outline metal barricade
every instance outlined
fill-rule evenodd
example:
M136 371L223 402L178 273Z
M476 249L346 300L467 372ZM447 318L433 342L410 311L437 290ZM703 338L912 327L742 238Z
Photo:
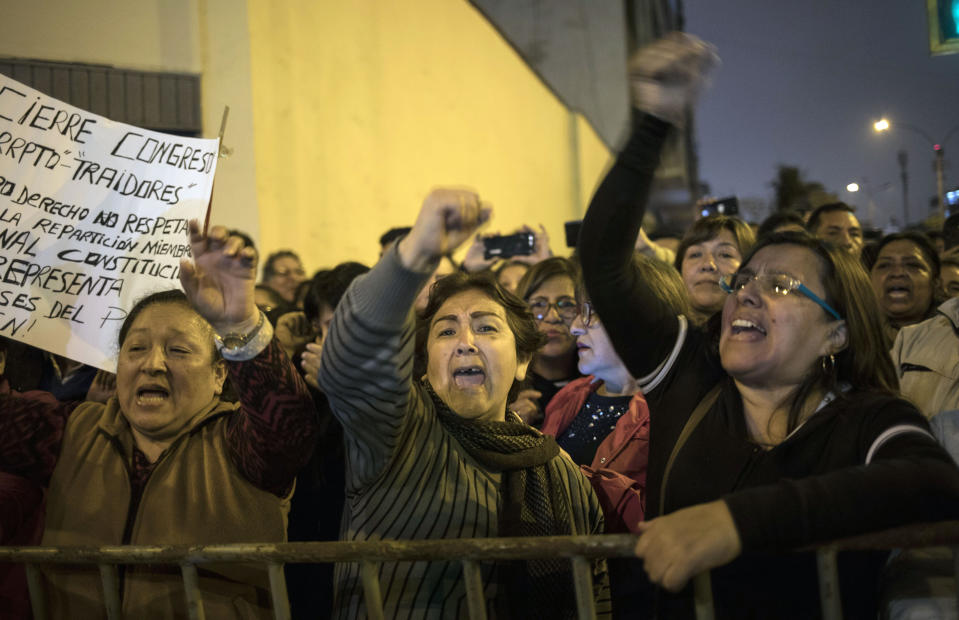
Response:
M36 620L44 620L47 616L38 565L46 564L95 564L99 567L108 617L112 620L122 617L117 565L165 564L180 565L190 619L205 618L196 566L208 563L262 562L267 565L275 619L282 620L291 618L283 567L283 563L359 562L368 616L373 619L384 619L377 564L386 561L461 561L470 619L486 619L486 608L479 564L485 561L565 558L571 560L579 619L596 618L589 559L631 557L638 536L626 534L613 535L401 541L265 543L192 546L18 547L0 547L0 562L21 562L25 564L31 602ZM824 620L838 620L842 617L836 556L839 551L946 546L954 548L957 581L959 585L959 521L909 526L837 541L807 549L817 553L822 611ZM714 617L710 579L708 571L694 578L694 602L697 620L708 620Z

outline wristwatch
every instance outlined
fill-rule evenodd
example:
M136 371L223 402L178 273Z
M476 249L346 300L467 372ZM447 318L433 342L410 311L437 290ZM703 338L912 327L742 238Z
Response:
M221 352L231 353L235 353L239 351L255 338L262 328L265 322L265 316L263 312L259 310L259 318L254 328L249 332L245 334L235 332L231 332L222 336L215 334L216 345Z

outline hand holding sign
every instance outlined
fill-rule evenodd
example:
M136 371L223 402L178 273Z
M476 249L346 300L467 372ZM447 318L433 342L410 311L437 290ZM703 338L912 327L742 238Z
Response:
M258 321L259 313L254 301L254 294L257 259L256 251L250 247L245 247L242 238L229 235L224 227L214 226L207 235L202 234L198 221L192 220L189 225L189 235L193 261L181 260L180 281L193 307L221 334L232 332L248 332Z
M0 334L107 371L116 369L116 331L136 301L149 294L174 287L179 277L180 260L191 252L183 236L189 230L188 222L206 215L217 161L218 141L169 135L120 123L71 106L0 74ZM207 278L191 271L203 291Z

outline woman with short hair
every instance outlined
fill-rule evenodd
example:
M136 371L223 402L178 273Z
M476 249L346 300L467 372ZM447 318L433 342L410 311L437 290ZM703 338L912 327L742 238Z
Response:
M648 441L648 416L640 388L655 385L656 375L634 378L618 356L586 291L581 278L577 278L576 297L580 311L569 327L576 343L579 370L584 376L571 382L560 390L546 408L542 431L557 438L557 443L579 464L609 469L606 449L596 462L597 451L615 428L623 441L630 441L632 434L623 432L626 427L633 428L636 433L642 432L642 442ZM636 253L632 260L632 270L658 292L662 300L672 306L677 315L689 313L689 306L683 281L671 265ZM626 453L620 463L625 465L619 472L629 475L641 471L644 485L645 473L645 458L639 464ZM612 517L607 510L607 525ZM608 447L614 451L622 446Z
M262 284L273 290L288 305L295 306L297 290L300 284L308 279L299 256L291 250L280 250L270 254L263 263Z
M0 394L0 469L49 487L43 544L52 546L153 545L204 545L220 543L284 541L289 498L296 473L311 455L316 431L315 412L305 385L272 336L272 328L254 304L255 251L217 226L206 236L190 222L193 263L181 263L181 280L187 292L172 290L151 294L133 306L120 328L116 394L105 403L53 403L41 393ZM219 618L272 617L267 570L263 564L203 564L199 584L207 616ZM176 568L134 564L120 569L122 610L125 617L174 618L188 615L182 580ZM106 616L98 569L50 564L43 569L48 610L53 618L89 618ZM224 403L220 398L227 377L240 395L240 403Z
M900 328L918 323L935 315L936 307L944 301L940 283L940 259L933 245L923 233L908 231L887 235L880 240L876 249L876 257L870 268L871 283L884 319L884 331L890 343L894 341Z
M348 466L348 505L342 538L353 541L389 539L437 539L601 533L602 517L597 498L575 465L561 455L554 441L525 425L506 405L542 341L532 316L519 300L501 289L490 274L453 274L435 282L417 328L425 334L426 377L413 376L414 340L413 301L441 258L464 242L490 214L473 193L460 190L436 190L427 197L412 231L367 274L356 278L337 309L319 361L315 344L304 355L304 366L315 373L344 429ZM531 560L482 564L483 595L490 613L502 617L572 617L575 613L568 561ZM384 562L378 567L385 617L466 617L466 590L459 562ZM366 617L359 563L337 565L335 616L342 618Z
M580 376L577 370L577 355L574 337L570 334L569 326L578 312L575 296L575 281L578 277L578 269L574 260L561 257L550 257L531 266L518 283L516 295L526 302L536 321L537 328L544 337L544 342L531 361L527 381L527 388L521 391L511 407L525 422L538 427L542 421L543 413L554 395L564 386Z
M725 294L719 286L719 279L735 272L746 254L755 242L755 235L747 223L737 217L716 215L697 220L682 239L677 249L674 264L685 282L692 312L689 318L696 324L701 324L720 310L725 299Z

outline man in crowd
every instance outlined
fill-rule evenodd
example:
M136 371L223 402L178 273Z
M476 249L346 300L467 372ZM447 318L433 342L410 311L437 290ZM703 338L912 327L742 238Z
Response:
M823 205L814 210L807 221L807 230L814 235L852 253L857 257L860 255L864 243L862 229L852 207L842 202L837 202Z

